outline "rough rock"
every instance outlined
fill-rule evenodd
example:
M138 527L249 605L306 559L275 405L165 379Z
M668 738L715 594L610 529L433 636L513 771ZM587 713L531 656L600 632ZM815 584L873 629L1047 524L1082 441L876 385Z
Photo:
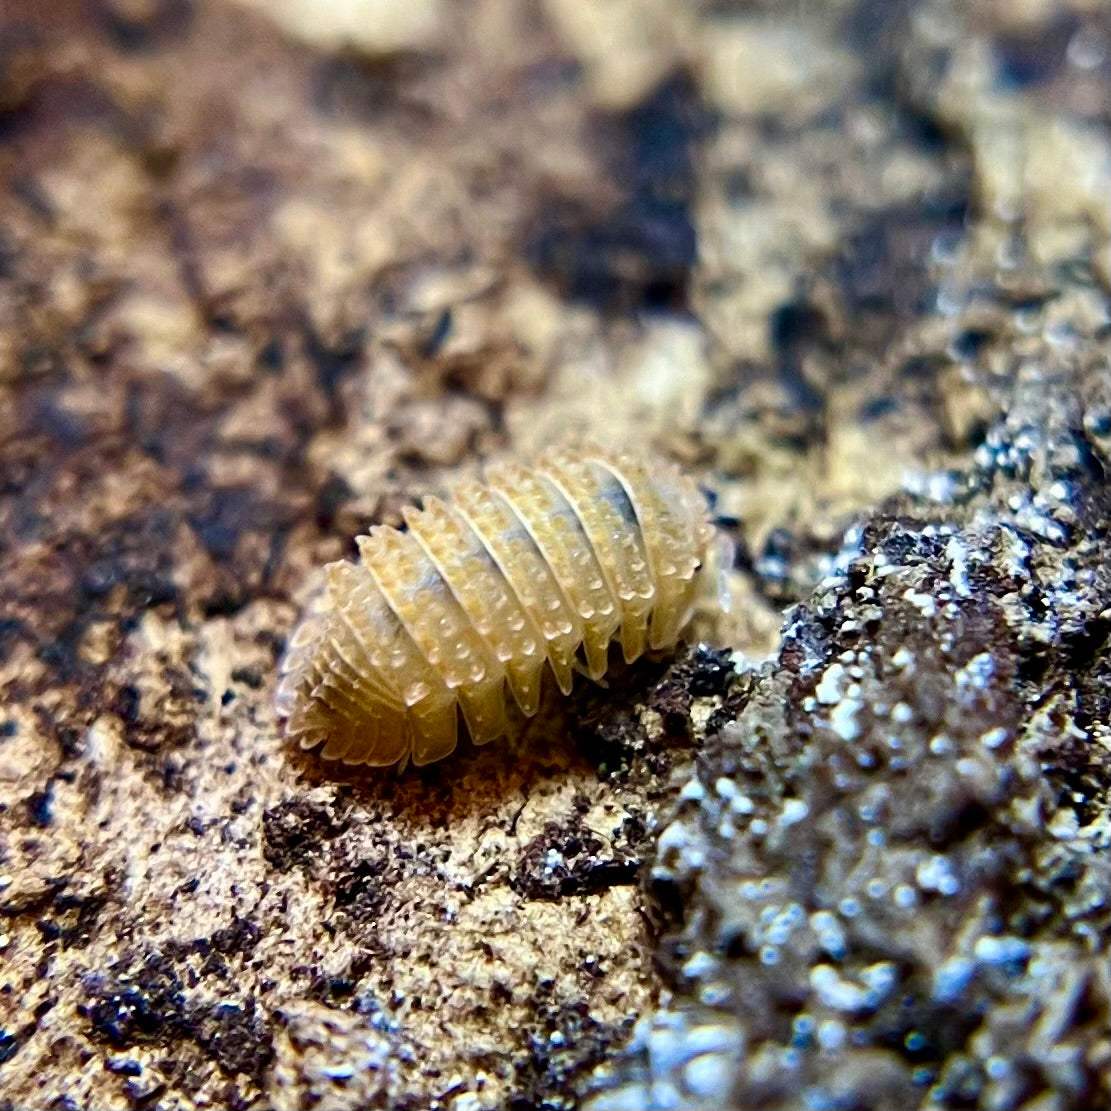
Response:
M1085 430L1102 424L1109 365L1100 356L1088 382L1058 383L1047 405L1044 359L1023 360L1005 420L989 431L969 472L952 476L944 499L899 498L854 532L835 573L789 615L779 653L747 691L742 711L706 739L675 816L662 828L651 873L652 896L677 919L661 945L671 1002L639 1025L623 1085L590 1101L591 1108L841 1106L1092 1107L1111 1099L1111 732L1108 727L1111 499L1106 480L1111 458Z

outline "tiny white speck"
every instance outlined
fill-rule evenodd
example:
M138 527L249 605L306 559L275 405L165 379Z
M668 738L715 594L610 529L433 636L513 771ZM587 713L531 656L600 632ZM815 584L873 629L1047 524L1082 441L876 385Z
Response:
M968 577L967 548L954 536L948 542L946 546L946 555L951 564L950 582L958 596L968 597L971 593Z
M977 959L988 964L1006 964L1024 960L1028 957L1030 949L1028 943L1015 936L983 936L977 940L974 949L974 954Z
M704 951L698 951L687 960L683 966L683 974L693 980L705 979L714 973L717 968L717 963L711 955Z
M941 855L934 855L921 863L916 870L916 881L923 890L935 891L944 896L956 894L960 890L960 885L949 860Z
M983 652L971 658L966 665L956 673L956 681L959 688L971 686L983 688L994 673L994 661L989 653Z
M860 727L856 717L858 710L863 706L861 702L847 697L836 704L830 714L830 728L845 741L852 741L860 735Z
M800 799L786 799L783 805L780 819L781 825L793 825L805 819L809 813L808 803Z
M936 1000L943 1003L955 1002L963 994L975 973L975 962L962 957L954 957L938 968L934 975L933 994Z
M836 1053L843 1047L846 1040L847 1034L845 1027L841 1022L831 1019L825 1019L818 1025L817 1034L817 1041L823 1051L829 1053Z
M890 961L880 961L868 966L861 970L861 978L868 989L868 1000L869 1006L876 1007L889 995L896 984L898 977L895 964Z
M685 800L694 801L702 801L705 797L705 790L701 783L697 778L693 778L686 783L680 792L680 798Z
M730 1093L734 1072L733 1063L726 1056L719 1054L702 1054L689 1061L685 1067L683 1077L686 1088L699 1098L726 1101Z
M893 896L893 901L898 908L904 910L908 910L917 906L918 902L918 894L913 887L907 884L901 884L896 887Z
M908 589L902 595L904 599L913 605L927 618L935 616L937 611L935 599L929 594Z
M833 705L840 701L842 694L842 686L845 675L844 667L838 663L834 663L827 669L815 690L815 695L819 703L826 705Z
M730 800L730 809L735 813L741 815L747 815L753 813L755 809L755 805L749 796L742 794L738 794Z
M982 734L980 738L982 744L989 749L995 749L1002 745L1007 739L1007 730L1002 727L996 727Z
M985 1061L985 1071L990 1079L998 1081L1004 1079L1011 1070L1011 1065L1006 1059L998 1055L993 1055Z
M811 968L809 979L811 988L825 1006L841 1011L861 1011L868 1005L868 992L860 986L840 977L837 972L831 965L821 964Z

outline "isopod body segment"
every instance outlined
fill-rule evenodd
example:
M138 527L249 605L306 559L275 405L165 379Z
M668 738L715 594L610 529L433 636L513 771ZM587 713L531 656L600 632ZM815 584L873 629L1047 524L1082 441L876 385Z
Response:
M485 483L466 479L453 487L449 502L433 497L404 513L406 530L377 525L357 540L359 563L340 561L325 566L325 582L291 636L282 663L277 701L289 736L307 750L323 744L323 757L353 764L390 765L409 759L420 765L441 759L457 746L457 707L475 744L487 743L506 730L506 689L527 717L538 710L544 669L549 667L562 693L569 693L576 666L597 680L606 672L609 644L619 638L626 661L676 642L690 615L698 575L711 532L702 495L673 465L594 445L553 448L531 465L509 462L488 467Z

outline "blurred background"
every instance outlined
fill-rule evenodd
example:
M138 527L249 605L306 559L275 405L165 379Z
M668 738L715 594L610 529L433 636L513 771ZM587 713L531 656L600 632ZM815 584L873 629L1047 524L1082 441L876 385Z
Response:
M1109 12L1099 0L959 3L674 3L652 0L237 2L174 0L66 0L48 5L5 1L0 52L3 295L0 299L0 363L7 458L47 484L66 457L109 452L128 477L111 517L142 531L148 510L184 523L217 605L271 581L284 590L371 517L396 521L396 497L439 483L439 472L504 448L523 452L568 430L654 444L702 468L723 517L748 523L736 542L771 568L785 543L830 548L854 513L969 443L988 411L977 380L991 365L975 291L1028 261L1108 280ZM100 479L90 462L72 495L86 503ZM772 612L742 634L767 641L778 619Z

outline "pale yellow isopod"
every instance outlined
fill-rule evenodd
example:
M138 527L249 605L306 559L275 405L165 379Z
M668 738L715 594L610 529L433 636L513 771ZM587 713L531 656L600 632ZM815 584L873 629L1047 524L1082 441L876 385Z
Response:
M306 750L322 745L324 758L383 767L410 760L421 766L446 757L456 746L460 710L473 742L484 745L506 729L506 689L526 717L537 713L546 664L563 694L569 693L575 668L598 680L606 671L610 643L619 638L626 661L674 645L688 620L711 532L705 502L694 485L670 463L589 444L551 449L532 464L502 463L488 467L485 483L469 480L454 485L449 502L429 497L421 509L405 510L405 531L379 525L357 539L360 561L327 564L324 584L290 638L282 663L277 702L288 736Z

